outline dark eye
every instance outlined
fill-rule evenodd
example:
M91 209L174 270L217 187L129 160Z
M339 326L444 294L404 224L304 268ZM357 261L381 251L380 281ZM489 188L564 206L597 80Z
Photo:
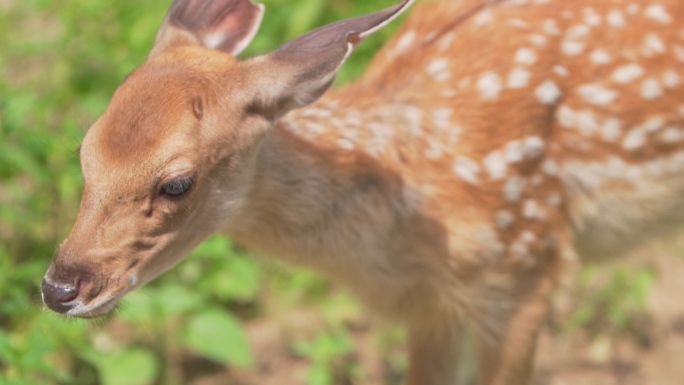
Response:
M193 181L191 178L185 178L173 180L163 185L160 190L160 195L164 195L172 197L179 197L185 194L192 187Z

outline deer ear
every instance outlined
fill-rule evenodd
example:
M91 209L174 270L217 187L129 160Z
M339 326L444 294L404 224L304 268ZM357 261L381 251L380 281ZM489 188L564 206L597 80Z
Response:
M412 4L415 0L404 0L399 4L375 13L342 21L322 27L283 45L270 53L255 58L243 64L251 66L252 78L257 84L257 102L269 118L276 119L292 109L301 107L312 103L324 94L332 84L341 66L357 45L365 38L386 25L400 15Z
M249 45L259 29L264 14L264 6L260 4L255 4L248 0L175 0L171 6L157 36L156 42L150 56L154 55L181 39L192 39L196 43L211 49L215 49L226 52L232 55L237 55Z

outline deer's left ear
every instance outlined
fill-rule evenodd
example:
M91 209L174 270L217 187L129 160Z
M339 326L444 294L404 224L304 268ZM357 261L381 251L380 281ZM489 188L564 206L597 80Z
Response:
M242 64L247 66L253 83L256 87L255 105L271 119L276 119L292 109L301 107L313 102L323 95L332 84L340 68L356 46L365 38L386 25L400 15L412 4L415 0L404 0L397 5L375 13L339 22L322 27L285 44L269 54L257 57Z
M237 55L248 46L258 31L263 17L264 5L253 3L249 0L175 0L171 6L165 19L158 33L155 46L149 56L153 56L178 40L192 39L194 43L210 48L226 52L232 55Z

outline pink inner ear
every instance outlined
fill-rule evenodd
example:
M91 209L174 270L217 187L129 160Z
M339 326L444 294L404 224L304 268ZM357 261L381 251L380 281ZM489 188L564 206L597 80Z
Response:
M263 5L253 3L249 0L176 0L172 6L167 17L167 21L174 26L191 32L202 44L208 48L220 50L234 55L238 54L248 46L260 27L264 11Z
M264 9L263 5L255 5L248 2L250 7L240 7L247 9L229 13L219 24L215 25L203 40L204 44L209 48L216 49L237 55L247 47L258 31L263 17Z

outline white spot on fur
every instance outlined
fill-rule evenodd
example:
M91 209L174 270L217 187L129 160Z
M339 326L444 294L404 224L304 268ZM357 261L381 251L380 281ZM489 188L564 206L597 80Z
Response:
M674 88L681 84L681 78L676 72L672 70L669 70L664 73L662 78L663 82L663 85L667 88Z
M491 22L493 18L492 11L489 9L487 9L483 11L478 13L477 15L473 20L474 24L477 26L482 26L487 24Z
M528 85L529 81L531 75L530 72L522 68L517 67L512 69L508 76L507 85L509 88L516 89L524 88Z
M556 118L561 125L566 128L573 128L575 124L576 116L575 111L566 105L561 105L563 106L559 107L556 113Z
M622 124L620 120L616 118L609 118L602 124L601 128L601 132L603 139L609 142L614 142L618 139L622 132Z
M640 66L636 64L629 64L619 67L612 72L612 78L615 82L625 84L630 83L640 77L644 74L644 69Z
M527 23L523 20L518 18L511 18L513 19L509 19L508 23L512 26L519 29L528 29L529 27Z
M486 72L478 79L477 83L477 87L480 93L480 95L483 99L490 100L496 99L499 95L502 89L502 81L500 77L496 73L492 72Z
M537 62L537 56L531 49L525 48L519 48L515 55L515 61L520 64L525 65L531 65Z
M546 19L543 21L542 28L545 34L552 35L552 36L560 34L560 30L557 25L555 20L550 19Z
M585 47L585 44L581 42L575 41L563 41L562 44L561 48L563 53L567 56L576 56L582 53Z
M524 202L523 207L522 213L524 218L532 220L532 219L536 219L540 216L540 211L538 203L535 200L529 199Z
M642 127L646 132L652 133L658 131L664 127L665 123L664 119L660 116L656 116L651 118L644 123Z
M506 229L510 227L515 221L515 216L510 212L506 210L500 210L496 215L496 216L495 220L498 228L501 229Z
M530 42L535 45L540 46L542 46L546 44L548 40L546 36L539 34L532 34L530 37Z
M583 99L589 103L596 105L607 105L613 102L618 96L618 92L609 89L600 84L587 84L579 87L578 92Z
M416 32L412 30L402 35L398 41L393 51L393 55L399 55L404 53L408 51L408 50L414 42L416 37Z
M562 77L566 77L569 76L569 72L567 68L561 65L554 65L553 68L554 73Z
M661 53L665 52L665 45L658 35L650 33L646 35L644 42L648 50L657 53Z
M465 181L471 184L476 184L478 181L478 176L481 171L480 166L473 160L469 158L463 157L457 157L454 162L453 169L454 173L459 176Z
M676 144L681 142L684 138L684 134L681 128L669 127L663 131L660 135L660 139L665 143L670 144Z
M521 233L520 238L524 243L529 244L535 243L537 241L537 237L532 231L528 230L525 230Z
M602 18L591 8L585 8L584 11L584 20L587 25L592 26L597 26L601 24L602 22Z
M610 63L612 59L610 55L607 51L600 49L598 49L593 51L590 55L590 60L595 63L598 64L606 64Z
M591 110L580 110L576 115L576 122L575 120L576 128L585 136L591 136L596 133L599 129L599 124L594 114Z
M451 121L451 116L453 112L450 108L439 108L432 111L432 121L435 127L436 128L442 130L447 130L452 129L453 125Z
M495 180L503 179L506 174L508 165L504 155L501 151L493 151L484 158L483 162L484 166L488 173L491 178Z
M444 149L441 143L437 140L433 138L429 138L431 139L427 139L428 147L424 154L426 158L434 160L440 158L444 153Z
M449 60L442 58L437 58L439 59L434 59L428 63L428 65L426 69L427 73L431 76L436 80L441 82L450 79L451 75L448 70Z
M504 197L508 203L515 203L519 201L522 195L526 182L522 177L516 176L515 177L509 178L504 186Z
M505 149L505 153L506 159L509 163L513 164L519 162L523 159L524 155L524 151L523 144L520 140L512 140L506 145Z
M608 23L611 27L620 28L625 26L625 19L623 13L619 10L611 10L608 15L607 17L607 21Z
M544 140L537 136L530 136L524 140L522 144L524 156L527 158L532 159L537 158L543 154L545 147Z
M550 176L554 176L558 175L559 171L559 167L556 161L552 159L546 159L542 164L542 170L545 174Z
M664 119L660 116L656 116L651 118L642 125L634 128L628 133L622 143L623 148L631 151L636 150L642 147L646 144L646 137L648 133L652 133L662 129L665 123Z
M546 80L536 88L535 93L539 101L543 104L552 104L556 102L561 96L561 92L557 85L551 80Z
M656 5L651 5L647 7L644 11L645 15L648 17L661 23L670 23L672 20L672 18L664 7L664 6L658 4Z
M566 33L566 39L572 40L576 40L581 39L585 37L589 34L590 30L590 29L587 25L581 24L569 28Z
M346 138L341 139L337 140L337 143L339 147L345 150L353 150L355 147L354 143L350 140Z
M438 44L438 48L442 51L444 51L451 47L452 44L455 38L455 33L451 32L441 37Z
M630 131L626 136L622 143L622 146L625 150L632 151L636 150L642 147L646 142L646 133L644 129L637 128Z
M509 250L511 256L523 263L529 267L533 266L534 262L530 257L529 248L523 244L519 242L515 242L510 245Z
M658 81L654 79L648 79L643 81L641 87L641 95L644 99L649 100L655 99L661 97L663 93L662 87Z

